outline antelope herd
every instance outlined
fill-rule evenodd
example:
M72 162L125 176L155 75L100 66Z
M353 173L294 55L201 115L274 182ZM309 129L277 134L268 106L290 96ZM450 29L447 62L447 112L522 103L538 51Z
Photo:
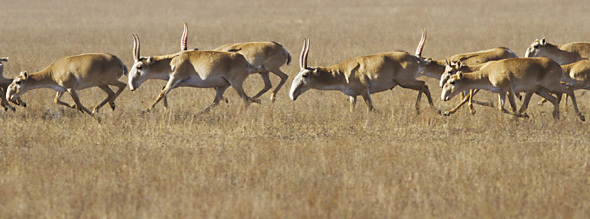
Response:
M559 105L564 93L571 98L574 109L580 120L585 121L584 116L579 112L574 90L590 88L590 43L571 43L559 45L549 43L544 39L534 41L526 51L525 58L520 58L510 49L502 47L455 55L446 60L437 60L421 57L426 40L426 31L424 30L414 55L404 51L395 51L351 58L332 66L313 67L307 66L311 40L305 38L299 60L300 70L293 80L289 95L293 101L310 89L340 91L349 97L350 111L354 110L358 95L362 96L370 112L375 110L371 94L393 89L398 86L418 91L415 107L418 113L422 93L427 97L430 107L435 108L430 91L425 82L417 79L421 76L436 78L442 90L440 100L447 101L458 94L462 96L461 103L443 114L451 115L467 102L471 113L475 113L472 102L493 107L492 103L474 101L472 97L482 89L498 94L498 110L519 117L529 117L526 113L531 96L537 94L553 104L553 118L559 119ZM40 88L51 88L57 91L54 102L93 115L107 102L115 110L115 100L127 85L119 80L122 75L128 75L128 84L131 91L137 90L144 81L151 79L158 79L168 81L155 100L145 111L151 110L162 100L164 107L168 107L166 95L173 89L179 87L213 88L216 92L213 103L204 110L209 110L223 100L227 102L223 94L230 85L237 93L246 107L253 102L260 103L259 97L272 88L269 73L277 75L281 80L269 97L271 102L276 101L277 93L286 82L289 76L279 68L292 62L290 54L281 44L274 42L254 42L227 44L209 51L187 50L188 26L185 21L180 51L173 54L145 57L140 55L140 42L138 34L133 34L133 65L129 70L118 57L108 54L84 54L60 58L39 72L32 73L22 72L14 79L8 79L3 76L4 63L9 58L0 58L0 91L2 95L1 106L6 110L16 111L10 103L26 107L20 96L29 90ZM108 96L91 111L82 105L77 91L92 87L100 87ZM243 83L250 74L259 74L264 81L264 88L251 98L244 92ZM73 98L74 104L69 104L60 100L65 91ZM520 98L521 91L524 95L521 107L517 111L515 96ZM506 95L511 107L511 112L504 109ZM109 86L115 86L119 89L115 93Z

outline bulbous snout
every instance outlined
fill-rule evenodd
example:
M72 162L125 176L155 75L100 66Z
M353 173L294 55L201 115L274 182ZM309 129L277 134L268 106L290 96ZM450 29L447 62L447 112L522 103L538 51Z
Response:
M12 102L16 99L15 91L9 87L7 90L6 96L6 100Z
M530 48L529 46L526 51L524 57L528 58L533 56L534 52L534 48Z
M442 101L446 101L450 100L450 89L449 91L448 87L444 86L442 91L441 94L441 99Z
M303 83L300 78L296 78L293 82L293 83L290 90L289 94L290 100L291 98L294 102L301 94L303 89Z

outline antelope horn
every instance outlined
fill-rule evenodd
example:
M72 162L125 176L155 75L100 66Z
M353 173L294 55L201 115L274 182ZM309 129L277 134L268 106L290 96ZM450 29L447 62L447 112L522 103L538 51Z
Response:
M416 51L415 55L418 57L421 57L421 55L426 39L426 31L423 27L422 32L422 36L417 48Z
M133 55L134 61L139 61L140 57L140 43L139 38L137 34L133 34L134 42L133 51Z
M187 40L188 30L188 26L187 22L184 22L184 28L183 33L181 39L181 51L186 51L187 49Z
M307 60L309 49L309 39L305 39L300 58L300 68L303 69L307 68Z

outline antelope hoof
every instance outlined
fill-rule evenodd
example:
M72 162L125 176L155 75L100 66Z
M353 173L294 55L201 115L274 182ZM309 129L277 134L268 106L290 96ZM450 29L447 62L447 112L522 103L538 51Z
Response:
M559 118L559 113L554 111L552 114L554 119L558 120Z
M275 95L276 96L273 92L270 97L271 104L272 103L274 103L276 99Z
M142 110L142 113L148 113L152 110L149 108L145 108L147 109Z
M447 111L442 114L442 115L446 116L450 116L452 113L449 111Z
M113 102L109 102L109 104L112 110L114 111L116 106L115 107L115 103Z
M261 104L261 100L258 98L252 98L251 97L250 102L254 103Z
M92 114L98 114L99 110L98 108L94 108L92 112Z
M476 110L470 110L471 115L474 115L476 112Z
M580 113L578 115L581 121L585 121L585 116Z

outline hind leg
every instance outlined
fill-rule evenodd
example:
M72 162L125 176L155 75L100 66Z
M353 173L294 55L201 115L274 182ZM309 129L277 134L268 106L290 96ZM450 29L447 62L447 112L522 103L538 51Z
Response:
M216 93L214 100L211 105L207 107L204 111L204 112L208 112L214 107L218 105L220 101L225 99L227 99L223 97L223 95L226 90L229 86L224 86L220 87L215 87Z
M428 101L431 107L434 107L433 101L427 85L426 85L424 81L415 80L413 81L404 83L404 84L399 83L401 87L407 88L419 91L415 105L415 107L418 114L419 112L419 105L421 98L422 93L424 93L428 99Z
M273 91L271 95L271 102L273 102L275 101L277 92L279 91L286 82L288 78L288 75L283 72L279 69L278 68L276 69L271 70L271 72L278 76L280 79L280 81L276 88Z
M255 102L260 103L258 99L258 102L254 99L248 96L245 92L241 83L233 82L235 83L231 83L231 85L244 102L246 109L250 104L251 102Z
M117 97L123 92L126 86L126 84L122 82L118 81L117 81L110 84L111 85L117 86L119 88L116 93L112 96L109 102L109 104L112 110L115 110L115 102L114 102Z
M585 121L585 118L581 112L580 113L577 104L576 98L573 90L568 88L566 94L571 98L573 106L574 106L575 113L577 114L581 121ZM567 96L566 99L567 101Z
M528 118L529 116L525 113L524 113L528 107L529 101L530 103L530 98L532 97L533 91L527 91L525 94L523 102L519 111L518 110L518 115L521 116L526 117Z
M107 92L107 97L93 109L92 113L98 113L99 109L104 105L111 100L111 98L115 93L110 89L108 85L104 84L106 85L100 85L99 88L105 92L106 94Z
M552 112L554 118L557 119L559 118L559 109L558 104L559 106L558 100L550 94L548 90L544 88L541 88L534 92L537 94L540 96L541 96L546 100L550 102L554 105L554 109L553 114Z
M264 88L259 91L253 98L255 99L258 98L272 88L272 85L269 77L269 73L268 71L264 71L259 73L261 77L263 80L264 84ZM271 102L273 98L273 97L271 94Z

